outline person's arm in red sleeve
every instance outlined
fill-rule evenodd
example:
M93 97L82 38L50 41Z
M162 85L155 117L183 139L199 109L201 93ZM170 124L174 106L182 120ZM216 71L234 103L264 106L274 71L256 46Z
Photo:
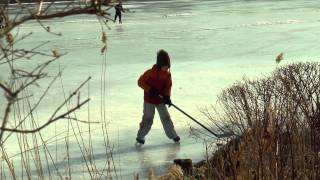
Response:
M151 71L149 70L145 71L147 72L143 72L145 73L141 75L138 80L138 86L141 87L144 91L149 92L149 91L151 87L146 83L150 76Z
M171 96L171 93L172 81L170 73L169 76L166 82L165 87L164 95L163 99L164 103L168 105L170 107L172 104L170 96Z
M172 82L171 74L169 74L168 78L165 84L164 96L169 96L170 97L171 96L171 92Z

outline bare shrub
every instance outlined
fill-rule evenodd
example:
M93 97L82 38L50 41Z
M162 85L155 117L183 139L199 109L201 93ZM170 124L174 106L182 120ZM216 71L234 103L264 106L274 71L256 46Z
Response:
M219 148L212 158L212 167L216 169L214 177L230 177L244 179L292 179L296 178L301 179L319 179L319 162L320 130L320 63L299 63L282 67L276 70L272 76L258 80L252 80L246 79L223 91L219 98L219 105L218 109L224 112L207 115L219 129L227 128L233 131L235 135L227 141L226 145ZM220 119L219 124L215 119Z
M17 0L15 4L10 4L6 1L1 1L0 8L0 63L1 73L0 86L1 100L0 125L0 179L20 179L20 177L30 179L42 179L47 178L52 179L70 179L75 176L81 176L92 179L112 179L113 175L117 178L112 155L112 149L108 137L104 113L105 109L105 89L101 88L101 103L101 118L98 122L87 119L83 119L77 115L81 108L90 111L90 94L89 90L91 77L87 77L83 82L72 90L64 89L62 81L63 77L63 70L59 68L55 74L48 70L51 65L66 54L55 49L49 50L45 47L49 42L45 40L39 44L33 44L29 47L20 47L19 43L33 38L33 33L25 34L19 33L19 26L29 21L34 21L50 35L62 37L63 33L54 32L52 27L46 26L43 21L75 15L95 15L102 26L100 30L102 44L101 53L104 53L104 62L106 61L106 35L105 30L106 22L109 18L107 10L111 8L110 1L91 0L87 1L72 1L60 3L53 1L45 2L41 0L28 5L29 1ZM45 117L41 116L40 121L38 116L40 104L50 91L53 84L61 81L63 100L57 106L53 106L52 113ZM92 142L92 123L100 123L101 131L105 147L105 162L103 167L97 167ZM53 138L44 137L46 128L59 120L67 120L64 131L60 134L56 133ZM83 164L82 168L83 172L79 174L80 169L72 169L71 160L72 155L70 149L78 147L79 157ZM101 86L105 86L105 62L103 63L101 79ZM18 149L18 153L12 156L12 149ZM58 149L57 143L66 145ZM71 138L76 143L71 146ZM74 174L73 170L77 170L78 174ZM35 92L35 87L40 88ZM41 94L34 97L35 93ZM87 93L79 93L83 90ZM84 123L85 128L80 125ZM28 63L29 67L24 67Z

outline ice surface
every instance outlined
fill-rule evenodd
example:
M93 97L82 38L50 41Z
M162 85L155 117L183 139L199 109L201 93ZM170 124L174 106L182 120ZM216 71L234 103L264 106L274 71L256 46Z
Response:
M109 22L110 30L106 30L108 38L108 46L106 58L106 120L108 124L108 132L111 143L114 147L114 157L119 179L131 179L133 172L139 172L141 177L146 177L149 168L153 167L157 175L164 172L167 165L171 163L174 158L191 158L196 162L205 156L203 141L197 141L189 136L189 126L200 127L172 107L169 110L182 143L178 146L165 137L159 117L155 116L154 124L146 139L146 144L139 148L134 147L136 134L142 114L143 92L137 85L137 80L140 75L155 62L156 52L162 48L168 51L172 60L172 66L171 70L173 79L172 100L179 107L203 123L207 119L200 113L200 109L215 104L219 93L225 88L245 76L255 78L269 74L279 66L275 62L275 56L284 51L284 60L280 64L303 61L317 61L319 57L320 13L317 7L318 1L314 0L306 1L301 0L289 1L253 1L239 0L227 1L217 0L213 1L209 0L194 1L190 0L174 0L170 1L129 1L124 3L124 8L130 8L130 12L123 14L123 24ZM90 118L93 121L101 121L101 78L104 56L100 54L101 42L101 27L96 18L82 15L49 21L45 21L45 25L50 25L52 31L62 32L63 36L59 37L48 35L34 22L26 23L19 28L19 34L25 34L32 31L34 37L22 42L17 46L30 47L46 40L52 41L47 49L55 48L62 52L69 52L56 63L51 66L49 70L52 75L58 71L59 67L64 68L64 75L62 81L65 89L68 93L89 76L93 76L90 82L90 89L84 91L83 95L87 97L90 90ZM61 83L55 83L51 91L37 112L40 122L51 113L63 98ZM105 148L102 135L97 132L93 134L94 154L98 165L105 165ZM71 164L74 172L85 170L77 144L73 142L70 147L71 151ZM53 126L45 129L45 138L54 136L56 126L60 131L64 131L67 123L60 121ZM13 141L7 146L12 154L16 153L18 148ZM0 79L5 79L7 74L4 66L0 66ZM87 118L87 107L78 112L78 117ZM31 68L34 64L27 62L19 64L26 68ZM5 100L0 96L1 105L0 109L3 113ZM58 148L66 143L62 140L57 143ZM92 124L94 128L101 129L101 125ZM39 96L41 92L35 92L35 97ZM88 129L83 124L83 130ZM54 142L51 148L56 148Z

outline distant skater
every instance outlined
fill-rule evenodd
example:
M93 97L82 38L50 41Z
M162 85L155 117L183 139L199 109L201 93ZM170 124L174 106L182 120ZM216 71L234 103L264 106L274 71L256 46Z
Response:
M118 16L119 18L119 23L123 24L122 23L121 15L123 11L123 14L125 12L122 5L122 4L121 0L115 7L115 12L116 10L114 20L115 23L117 19Z
M161 49L157 53L157 60L155 65L150 69L149 69L142 74L138 80L138 84L144 91L144 100L142 121L140 122L140 126L137 135L136 141L141 144L145 144L145 137L150 130L154 120L155 109L157 109L159 115L165 132L168 138L173 140L175 142L179 142L180 138L175 131L174 126L169 113L165 105L171 106L172 104L170 96L171 92L172 82L170 70L170 58L167 52Z
M0 29L3 29L5 26L5 21L4 17L0 16Z

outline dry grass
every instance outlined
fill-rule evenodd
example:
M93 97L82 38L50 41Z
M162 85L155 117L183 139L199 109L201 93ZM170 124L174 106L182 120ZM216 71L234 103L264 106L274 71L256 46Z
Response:
M149 170L148 179L149 180L182 180L184 179L184 175L182 170L180 166L176 165L173 165L169 167L166 173L160 176L161 177L156 177L154 174L154 172L152 168Z
M206 178L211 179L315 179L320 179L320 163L318 154L320 150L320 66L318 63L299 63L286 66L277 70L272 77L253 81L245 79L224 91L219 98L223 113L211 112L207 111L207 116L219 130L224 131L231 130L236 134L227 140L226 144L214 152L212 158L201 168L206 168L204 173ZM220 123L217 123L217 119L221 119Z
M106 108L106 45L105 20L110 18L100 1L89 1L85 2L74 1L66 3L62 7L53 1L33 6L19 2L13 7L8 4L1 4L0 9L0 16L4 23L0 30L0 65L5 76L0 82L0 89L4 94L2 105L4 112L0 112L0 179L71 179L77 177L82 177L86 179L108 179L119 178L116 170L112 153L113 148L109 141L105 112ZM54 28L44 25L42 21L80 14L95 15L101 24L102 41L104 49L103 54L101 78L101 100L99 124L92 125L98 121L90 118L90 76L78 86L68 89L64 87L63 78L63 72L58 61L67 53L58 53L58 49L48 50L49 41L45 41L22 48L16 45L21 41L33 41L33 33L25 34L13 30L28 21L34 21L47 33L52 35L61 36L61 32L53 32ZM50 104L52 114L41 112L41 103L50 99L50 92L53 85L61 87L60 92L61 96L56 98L62 100L58 104ZM98 167L93 144L94 133L103 138L102 142L105 146L105 160L104 165ZM57 74L52 73L54 63L58 63ZM78 158L81 162L81 166L72 162L72 158ZM56 124L58 121L64 124L63 128ZM107 6L110 1L105 1L104 5ZM27 60L28 67L24 66ZM52 133L52 137L47 135ZM13 154L14 149L17 153Z

